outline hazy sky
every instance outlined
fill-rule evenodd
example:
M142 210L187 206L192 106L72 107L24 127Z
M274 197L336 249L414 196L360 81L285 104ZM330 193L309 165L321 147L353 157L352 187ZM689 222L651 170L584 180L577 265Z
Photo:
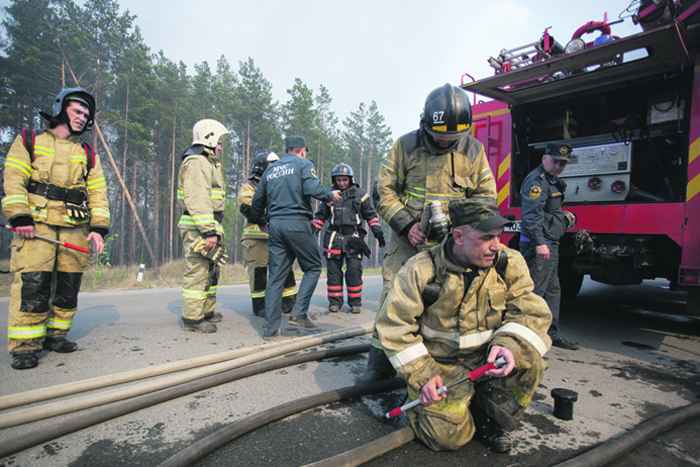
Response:
M628 0L460 0L423 1L419 0L302 0L298 1L272 0L239 1L235 0L119 0L122 11L129 10L152 52L162 50L171 61L185 63L192 75L195 63L207 61L214 72L218 58L224 55L235 71L239 62L252 58L273 87L274 98L282 103L288 100L287 91L298 77L316 93L321 85L325 86L333 99L331 107L341 122L362 103L376 102L395 138L417 127L424 100L431 90L448 82L457 85L465 72L478 80L494 75L486 60L504 48L510 49L539 40L545 28L551 26L550 33L565 46L575 29L589 21L602 21L605 13L612 22L631 5L635 11L637 2ZM613 34L623 36L642 31L629 18L612 28ZM7 5L9 0L0 0L0 5ZM586 36L590 41L598 32Z

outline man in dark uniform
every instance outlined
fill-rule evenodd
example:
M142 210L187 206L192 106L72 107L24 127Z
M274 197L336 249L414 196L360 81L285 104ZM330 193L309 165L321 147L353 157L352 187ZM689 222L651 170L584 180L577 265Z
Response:
M242 250L242 255L248 269L253 315L264 317L265 303L265 291L267 284L269 258L268 247L268 232L262 230L252 217L251 212L252 200L264 170L272 163L278 161L279 157L273 151L262 151L255 156L252 170L247 182L243 186L238 194L239 210L246 220L241 240ZM284 286L282 303L283 313L290 313L296 301L296 283L294 274L291 269Z
M301 136L288 136L285 141L286 147L284 156L265 170L252 201L252 215L263 228L268 228L269 260L269 277L266 289L265 310L265 318L263 326L263 339L272 340L280 335L282 295L286 279L296 258L304 274L299 289L296 302L288 323L314 329L317 325L307 317L309 304L322 269L317 247L313 233L311 199L313 197L325 203L341 200L340 192L327 190L317 178L312 163L306 160L306 138ZM265 212L270 221L269 225L264 217Z
M343 261L346 261L345 284L347 289L348 303L353 313L360 313L362 302L362 256L364 252L369 257L369 248L364 241L367 233L364 223L366 220L381 248L386 245L378 216L372 206L368 195L364 189L354 183L352 167L342 162L332 169L333 188L341 191L342 199L336 203L322 204L314 216L314 224L319 232L328 220L329 226L324 236L324 255L327 259L327 289L330 312L338 312L343 304Z
M526 260L534 286L534 292L545 299L552 313L552 321L548 333L554 346L569 350L579 349L578 345L568 341L561 334L558 323L560 310L561 290L558 274L558 243L564 232L564 214L562 208L566 184L557 177L563 172L570 161L571 147L565 144L547 144L541 165L531 172L524 180L520 191L522 203L522 222L520 244L520 251Z

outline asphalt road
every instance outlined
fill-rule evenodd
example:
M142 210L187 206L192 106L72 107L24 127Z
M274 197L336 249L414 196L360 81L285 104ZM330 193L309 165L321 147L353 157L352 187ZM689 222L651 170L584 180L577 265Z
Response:
M579 297L562 305L562 328L567 339L578 342L583 348L574 352L554 348L545 356L550 367L516 433L514 449L507 455L493 454L476 441L454 452L434 453L415 440L366 464L370 466L449 465L476 463L486 466L532 466L553 465L597 445L654 416L700 400L700 319L674 315L683 312L685 293L668 291L666 281L649 281L640 286L612 287L586 281ZM247 285L219 286L217 310L225 314L217 333L208 336L181 331L179 289L81 293L79 310L69 337L79 343L79 351L70 355L42 352L38 369L20 372L10 369L10 355L0 354L0 396L197 357L260 345L262 319L252 316ZM242 379L140 410L39 445L0 460L0 466L154 466L219 428L274 406L320 392L352 385L355 376L363 373L366 356L362 354L294 366ZM385 422L381 415L403 402L403 390L323 406L260 428L233 441L199 461L196 465L295 466L317 461L363 445L407 425L405 417ZM700 465L697 435L700 422L695 421L666 434L611 465L620 466L681 466ZM326 312L325 281L320 281L309 312L320 327L310 332L283 322L282 333L287 338L348 328L373 321L381 286L381 276L365 277L364 310L357 316L346 310L333 314ZM579 395L571 422L553 417L551 389L559 387L575 390ZM24 436L73 416L69 414L0 430L0 442ZM334 343L330 347L369 342L369 335ZM0 335L6 335L6 315L0 316ZM60 397L60 401L71 401L78 395ZM0 308L7 307L9 299L0 299ZM15 409L0 410L0 419Z

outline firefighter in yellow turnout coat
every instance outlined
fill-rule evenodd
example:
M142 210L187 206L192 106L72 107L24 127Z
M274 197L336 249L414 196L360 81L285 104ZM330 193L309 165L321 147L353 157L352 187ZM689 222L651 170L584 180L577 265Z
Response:
M458 87L446 84L429 92L424 105L420 128L399 138L383 161L377 177L377 194L376 211L391 226L391 236L385 251L382 270L383 287L380 299L380 307L391 287L395 276L406 260L422 250L437 244L439 240L433 229L426 235L419 228L424 209L429 209L428 204L439 200L445 213L450 201L463 198L486 197L496 198L496 185L482 144L469 134L472 122L471 106L466 92ZM367 372L355 381L361 383L393 377L394 371L384 357L375 333L368 360Z
M454 450L467 443L477 430L492 450L505 453L512 446L508 432L514 429L548 367L542 358L552 344L547 332L551 319L551 314L544 300L535 294L525 261L518 252L500 245L499 236L509 221L499 216L495 199L479 198L450 202L449 212L455 230L439 245L416 255L400 270L378 314L376 328L384 351L397 371L406 381L410 399L420 399L422 404L407 413L417 437L434 450ZM469 372L502 356L507 364L503 367L486 373L492 377L477 382L467 381L450 388L444 396L437 395L437 389L466 377ZM438 285L437 292L427 284Z
M254 222L251 211L252 200L263 172L270 164L280 159L273 151L262 151L255 156L252 170L247 182L242 187L238 195L239 210L246 220L241 241L243 257L248 270L249 284L251 294L253 315L264 317L265 307L265 293L267 282L269 259L268 234L266 230L262 230L258 224ZM283 290L282 307L283 313L289 313L296 302L296 285L294 272L290 271Z
M214 312L219 274L219 266L204 254L223 249L224 232L221 223L225 206L225 187L218 157L221 152L221 138L228 132L224 126L216 120L205 119L197 122L193 128L193 144L184 154L178 178L177 204L182 213L178 226L185 250L186 270L183 281L182 312L183 330L204 333L213 333L217 329L215 323L222 320L222 314Z
M16 231L11 247L11 270L15 275L11 290L8 324L8 350L13 356L12 367L16 369L34 368L39 363L35 355L43 349L66 353L77 351L77 344L66 339L76 313L82 274L89 261L89 254L64 248L34 237L40 235L86 248L90 240L98 253L102 252L103 238L109 233L110 220L106 184L99 158L90 147L81 143L80 136L93 125L96 107L94 97L81 88L69 88L60 92L54 101L53 114L40 113L49 123L49 129L35 135L28 131L15 139L7 155L4 168L4 194L2 200L3 213Z

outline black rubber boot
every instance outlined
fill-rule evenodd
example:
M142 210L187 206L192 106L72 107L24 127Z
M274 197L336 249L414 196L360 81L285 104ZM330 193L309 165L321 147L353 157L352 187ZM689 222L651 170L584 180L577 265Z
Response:
M43 349L46 350L54 351L58 353L70 353L75 352L78 348L77 343L69 341L64 337L58 337L56 338L46 338L42 345Z
M38 359L33 351L24 351L20 352L12 353L13 360L11 365L13 369L20 370L29 369L37 367L38 363Z
M203 333L213 333L217 331L216 325L207 321L203 319L199 321L186 319L183 319L183 330L185 331Z
M222 321L223 317L221 313L216 312L212 312L212 313L205 314L204 318L207 322L212 323L217 323Z
M356 384L361 384L393 378L396 374L396 370L395 370L386 356L383 350L373 346L370 347L367 369L364 375L363 375L355 379Z
M504 430L481 409L476 403L472 403L469 408L473 418L477 434L476 434L489 449L496 453L505 453L510 451L512 447L512 440L508 432Z

